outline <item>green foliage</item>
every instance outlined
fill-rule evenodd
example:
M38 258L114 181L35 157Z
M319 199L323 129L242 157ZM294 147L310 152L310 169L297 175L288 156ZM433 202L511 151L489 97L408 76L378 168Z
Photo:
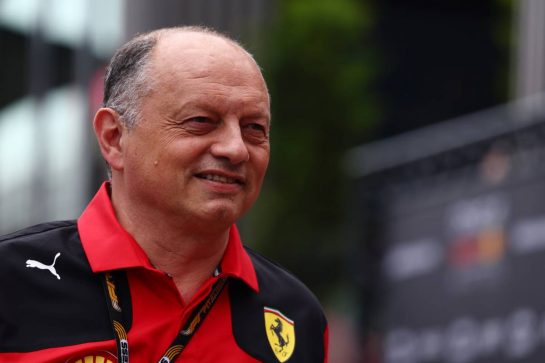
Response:
M498 61L499 74L504 76L498 78L496 84L496 91L498 99L505 103L513 92L514 85L509 83L514 81L514 77L508 77L513 66L513 57L508 55L515 53L517 44L514 35L514 29L517 25L515 20L516 8L519 4L510 0L495 0L496 6L495 16L492 29L495 44L504 56Z
M271 133L272 157L268 176L261 197L251 215L250 234L258 249L277 260L298 275L321 295L336 282L340 272L346 242L340 232L343 212L344 182L341 161L346 150L365 139L376 116L376 108L368 88L376 72L371 51L366 43L366 34L370 28L370 12L361 2L353 0L286 0L279 3L279 18L258 58L264 69L271 93L273 118Z

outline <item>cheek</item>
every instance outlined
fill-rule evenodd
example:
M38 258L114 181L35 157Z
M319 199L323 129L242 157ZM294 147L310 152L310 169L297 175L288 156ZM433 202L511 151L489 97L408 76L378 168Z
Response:
M172 138L162 143L158 153L161 158L167 159L171 162L191 163L207 152L210 146L210 142L203 137L198 138L182 137L178 137L176 138Z
M270 158L270 149L268 146L264 153L263 160L263 167L266 172L269 162Z
M254 157L253 159L254 169L256 173L261 182L265 175L266 171L268 167L269 159L269 152L267 151L268 152L257 153Z
M268 167L269 161L269 156L267 155L262 161L261 165L262 169L262 171L263 177L266 172Z
M161 179L164 175L167 164L168 165L167 161L162 158L161 151L155 148L151 145L141 145L138 147L134 147L130 152L130 156L128 156L127 165L127 169L126 171L129 177L135 180L140 180L140 183L157 183L157 179Z

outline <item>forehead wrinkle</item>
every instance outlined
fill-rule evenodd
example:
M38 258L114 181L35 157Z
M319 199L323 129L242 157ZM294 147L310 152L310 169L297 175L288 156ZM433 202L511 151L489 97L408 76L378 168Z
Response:
M262 92L268 94L267 88L260 74L254 71L232 70L211 69L207 67L200 67L200 69L189 69L180 67L179 71L163 68L158 70L156 79L162 88L170 92L180 92L187 93L194 92L195 89L200 89L213 88L214 93L224 93L227 95L233 92L233 90L222 90L222 88L235 87L239 87L241 92L245 94L259 93ZM224 68L229 66L222 66Z
M240 99L255 102L263 102L268 103L269 97L266 87L261 79L257 78L253 75L244 75L236 76L224 75L220 72L208 76L204 74L198 75L193 74L190 78L183 76L177 77L173 76L166 79L165 86L167 90L171 91L174 97L186 97L188 101L193 100L209 99L228 100L236 100Z
M254 93L247 96L244 94L239 94L233 97L232 92L217 92L209 93L203 92L206 93L206 97L198 97L200 93L183 102L178 108L177 114L187 112L191 113L201 110L216 113L235 113L239 114L241 110L246 114L256 115L261 114L266 117L269 117L268 101L265 99L259 99Z

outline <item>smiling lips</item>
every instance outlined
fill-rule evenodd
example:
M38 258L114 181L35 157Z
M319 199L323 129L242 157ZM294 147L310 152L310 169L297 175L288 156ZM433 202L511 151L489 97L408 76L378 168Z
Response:
M206 173L208 174L198 174L197 177L203 179L207 180L221 183L226 184L238 184L242 185L243 181L242 180L238 178L230 177L223 175L214 174L210 174Z

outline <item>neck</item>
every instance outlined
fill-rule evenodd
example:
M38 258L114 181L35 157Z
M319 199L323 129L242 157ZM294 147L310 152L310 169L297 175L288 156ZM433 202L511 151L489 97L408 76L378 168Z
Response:
M224 226L220 228L197 228L195 222L180 220L171 221L163 216L158 217L156 211L147 212L137 208L129 208L122 199L112 198L112 203L119 222L124 228L137 242L147 255L150 261L155 267L171 276L177 287L184 301L188 302L198 289L213 273L219 264L227 247L230 226Z
M219 264L225 251L228 241L228 231L224 234L213 239L199 238L199 236L192 236L189 238L182 232L170 238L162 230L160 235L146 235L137 231L133 235L147 255L151 262L155 267L171 276L179 291L184 301L188 302L200 287L212 274Z

